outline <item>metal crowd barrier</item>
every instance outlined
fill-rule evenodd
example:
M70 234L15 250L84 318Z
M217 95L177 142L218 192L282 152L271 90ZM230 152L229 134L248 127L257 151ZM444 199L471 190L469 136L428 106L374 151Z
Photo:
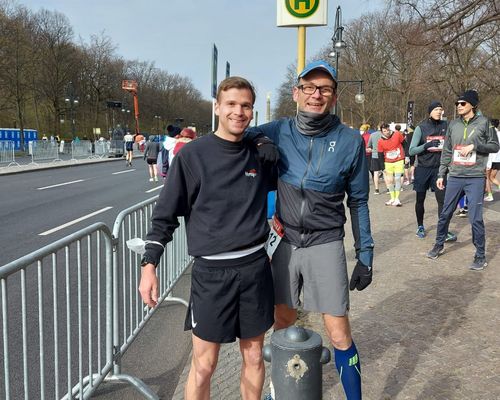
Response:
M99 158L103 158L109 155L110 144L109 141L99 141L99 140L94 142L94 157Z
M113 232L103 223L96 223L10 263L0 267L0 321L2 328L0 339L1 378L0 383L0 398L8 400L21 399L90 399L101 383L107 381L128 382L147 399L157 400L158 396L138 378L120 373L122 356L156 310L144 306L138 292L140 276L139 256L126 247L127 240L136 237L144 237L148 229L151 213L158 196L121 212L115 221ZM170 296L174 285L189 266L184 222L181 222L158 267L159 287L159 304L165 300L179 302L187 306L187 301Z
M32 161L30 164L38 165L36 161L47 160L53 160L51 162L62 161L59 157L58 147L57 142L53 141L43 140L39 140L35 141L30 141Z
M0 141L0 165L1 167L3 163L8 165L3 165L3 167L19 166L19 165L15 160L15 145L14 141Z
M81 140L77 141L72 141L71 146L71 161L77 161L77 158L91 158L92 156L92 142L89 140Z

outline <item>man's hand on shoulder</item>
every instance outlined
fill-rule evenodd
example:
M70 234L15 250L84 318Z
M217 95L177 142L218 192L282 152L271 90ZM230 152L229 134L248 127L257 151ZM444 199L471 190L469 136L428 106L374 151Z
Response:
M255 144L258 152L258 157L263 163L267 162L268 163L276 164L279 159L279 151L277 147L269 138L265 137L261 137L256 140Z
M350 291L356 289L360 291L364 289L371 284L372 280L372 269L365 265L360 261L358 260L356 265L351 276L350 285Z

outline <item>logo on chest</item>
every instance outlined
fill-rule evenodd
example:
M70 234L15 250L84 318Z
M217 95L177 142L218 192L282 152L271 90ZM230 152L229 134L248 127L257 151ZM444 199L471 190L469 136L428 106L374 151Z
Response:
M328 151L330 152L334 152L335 150L336 141L330 141Z
M254 178L257 176L257 170L255 169L251 169L247 171L245 171L245 176L249 177Z

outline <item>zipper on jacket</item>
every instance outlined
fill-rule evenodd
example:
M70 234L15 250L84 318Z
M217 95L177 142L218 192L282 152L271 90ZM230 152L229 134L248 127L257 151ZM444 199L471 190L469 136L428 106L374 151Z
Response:
M303 228L304 224L304 219L303 221L304 216L305 204L306 202L304 190L304 181L311 164L312 156L313 138L310 139L310 140L308 152L308 159L306 169L302 178L301 183L300 190L301 188L301 199L300 216L299 220L300 224L300 227ZM303 246L304 242L304 233L302 232L300 233L301 243L301 247Z

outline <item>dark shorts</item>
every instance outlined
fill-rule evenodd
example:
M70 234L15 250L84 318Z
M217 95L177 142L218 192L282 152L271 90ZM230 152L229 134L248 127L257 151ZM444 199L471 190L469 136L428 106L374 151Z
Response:
M218 343L225 343L234 342L238 338L246 339L258 336L266 332L274 324L274 294L272 274L269 259L264 249L255 253L233 260L208 260L201 258L196 258L192 269L190 302L185 321L185 330L192 330L193 334L206 341Z
M372 156L370 166L370 171L374 171L372 172L379 171L383 171L384 169L384 163L379 160L378 158L373 158Z
M498 170L500 170L500 162L493 162L491 166L491 169Z
M157 162L157 160L153 158L147 158L146 160L147 164L152 165L156 164Z
M135 142L128 141L130 142L126 142L126 150L129 151L133 151L133 143Z
M436 181L438 177L438 173L439 169L438 168L416 167L414 173L413 190L417 192L426 192L430 187L433 191L437 191Z

